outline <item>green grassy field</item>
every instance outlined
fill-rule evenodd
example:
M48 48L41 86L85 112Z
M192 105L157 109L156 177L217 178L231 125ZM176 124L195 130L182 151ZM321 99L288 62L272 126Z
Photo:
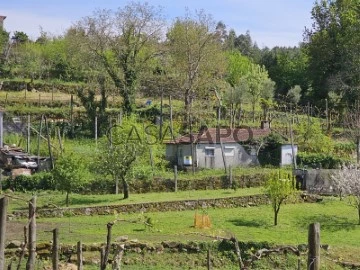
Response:
M51 236L44 231L57 227L61 228L60 238L63 243L71 243L79 240L90 243L104 241L106 233L106 223L120 219L113 228L113 233L117 236L124 235L144 241L180 240L205 239L199 233L211 236L230 236L234 234L242 241L265 241L278 244L298 244L307 242L307 231L309 223L320 222L322 243L342 247L360 247L360 228L357 224L357 214L356 209L337 199L326 198L325 202L317 203L306 203L283 205L279 215L279 226L273 226L273 214L270 205L254 207L223 209L207 209L206 211L210 217L212 225L211 229L201 230L193 228L194 211L165 212L128 214L122 213L104 216L71 216L60 218L38 218L37 225L44 230L40 230L38 238L45 242ZM145 217L151 217L155 224L153 230L147 230L141 220ZM22 223L17 220L14 224Z
M65 216L61 218L37 218L37 242L49 242L52 238L51 230L59 227L59 237L61 243L75 244L79 240L86 244L106 242L106 223L115 222L112 230L113 242L117 238L125 235L132 239L136 239L141 242L151 242L155 243L169 240L185 242L190 241L213 241L217 235L228 238L234 235L242 242L267 242L273 245L290 245L307 244L308 224L318 221L321 225L321 243L330 245L330 251L322 251L322 269L345 269L334 264L331 260L341 260L359 262L358 257L360 250L360 227L358 223L357 211L345 201L341 201L336 198L326 197L323 202L313 203L287 204L282 207L279 216L279 226L273 226L273 213L270 205L254 207L223 209L205 209L211 220L211 229L198 229L193 227L195 211L162 212L129 214L125 213L116 213L104 216ZM195 267L200 255L189 255L185 258L187 254L173 255L174 260L178 260L176 266L167 268L164 259L167 255L149 255L146 261L154 264L144 269L190 269L184 261L188 260ZM274 255L271 260L265 259L253 269L273 269L268 265L274 265L274 259L282 261L280 269L295 269L296 257ZM23 227L28 220L14 220L9 222L7 240L21 240ZM150 217L153 221L154 226L151 230L143 224L144 219ZM135 265L141 265L146 256L144 255L133 257ZM131 257L136 255L127 255L128 260L132 260ZM229 265L229 269L236 269L234 265ZM307 262L305 256L301 263ZM214 269L226 269L222 266ZM134 269L129 266L123 269ZM197 269L206 269L199 266ZM155 264L156 258L160 260Z

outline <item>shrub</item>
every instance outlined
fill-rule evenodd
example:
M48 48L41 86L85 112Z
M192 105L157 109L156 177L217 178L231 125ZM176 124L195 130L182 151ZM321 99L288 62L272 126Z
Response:
M55 183L52 174L49 172L39 172L41 173L37 173L31 176L37 184L37 185L36 189L47 190L54 190L55 188Z
M356 144L353 142L339 142L334 145L334 153L338 154L337 155L349 157L350 156L356 151Z
M37 180L37 179L31 176L25 175L20 175L16 176L13 182L13 189L16 191L22 191L20 192L31 191L36 190L38 185Z
M279 134L275 133L271 133L270 135L265 138L265 145L260 149L258 157L259 161L261 165L269 165L278 166L281 160L281 146L284 141L284 140Z
M27 191L44 190L54 189L54 182L51 173L47 172L42 172L31 175L32 176L26 175L22 175L16 176L14 180L8 179L8 188L12 188L17 191L21 191L23 192Z
M320 167L326 169L336 169L340 167L341 167L341 165L350 163L349 159L337 157L331 154L315 153L303 153L299 152L297 156L297 163L302 165L303 166L308 166L312 168L318 168Z

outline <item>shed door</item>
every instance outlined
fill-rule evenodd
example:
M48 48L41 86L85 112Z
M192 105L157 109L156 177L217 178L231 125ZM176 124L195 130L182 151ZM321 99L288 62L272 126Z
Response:
M231 146L225 146L224 149L224 154L226 161L226 165L228 166L232 166L234 165L235 151L235 147Z
M205 167L208 168L215 168L215 148L205 148Z

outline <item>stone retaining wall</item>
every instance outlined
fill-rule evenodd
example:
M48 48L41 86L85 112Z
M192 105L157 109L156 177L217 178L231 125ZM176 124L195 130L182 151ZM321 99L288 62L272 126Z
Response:
M210 176L197 179L178 179L177 184L178 190L184 191L185 190L214 190L218 189L231 188L228 177L224 176ZM129 184L131 193L162 192L173 192L175 187L175 183L173 179L156 177L154 179L148 180L143 180L131 181ZM233 175L233 185L239 188L246 188L263 186L265 182L269 177L270 171L261 172L251 175ZM93 193L112 193L115 189L114 184L112 180L101 180L99 179L89 184L85 189L90 191ZM122 187L120 184L119 188L119 192L122 192Z
M206 253L209 247L218 252L234 252L234 245L230 240L226 239L214 240L210 242L202 241L176 242L178 241L167 241L151 243L147 242L140 242L136 240L129 240L126 236L116 237L116 239L111 245L111 250L115 250L120 245L125 249L127 253L138 253L136 254L152 253L163 254L161 253L169 252L173 254L178 253ZM76 252L77 248L76 245L66 244L60 244L59 249L59 255L64 258L69 262L76 263ZM36 247L37 258L48 260L51 259L52 251L52 243L38 243ZM19 257L22 250L22 243L19 241L12 241L6 245L5 255L8 257ZM262 248L271 248L270 244L266 242L239 242L240 250L256 250ZM95 243L91 244L82 244L82 251L99 253L105 246L105 243ZM98 264L100 260L88 257L84 259L83 264ZM25 254L28 255L28 250L25 248Z
M268 204L269 202L268 198L265 195L262 194L256 195L236 197L209 199L174 201L154 202L148 203L126 204L120 205L98 206L78 208L57 208L45 209L37 208L37 216L42 217L59 217L73 215L112 215L114 211L131 213L148 212L176 211L191 210L211 208L227 208L244 207ZM14 211L11 216L18 218L26 218L28 215L28 211Z

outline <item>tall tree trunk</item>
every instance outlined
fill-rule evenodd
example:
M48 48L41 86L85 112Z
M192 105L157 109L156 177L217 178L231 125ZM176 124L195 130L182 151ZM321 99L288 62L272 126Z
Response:
M189 110L190 102L190 89L186 89L184 95L184 99L185 111L188 111Z
M357 160L357 164L359 164L360 160L360 136L357 136L356 139L356 148Z
M242 103L240 103L240 106L238 110L238 126L240 127L242 116Z
M280 204L279 206L275 206L274 213L274 225L277 226L278 222L278 215L280 208Z
M253 123L255 122L255 102L253 102L252 105L252 109Z
M106 270L111 247L111 233L112 227L114 224L113 222L109 222L107 225L107 240L104 255L101 262L101 270Z
M119 191L119 179L117 175L116 174L114 175L115 181L115 194L117 195Z
M6 235L6 227L7 211L8 199L7 197L3 197L1 198L0 199L0 269L4 269L5 267L5 249L6 239L5 241Z
M133 110L132 105L131 98L128 92L125 92L123 96L123 110L125 114L125 115L129 115L131 114Z
M66 205L68 208L69 204L69 192L66 192Z
M28 259L26 265L26 270L33 270L35 269L36 251L36 196L34 196L29 202L29 218L30 222L28 223L29 225L29 229L28 234L29 232L28 240L29 238L28 245L28 253L29 251Z
M124 177L122 178L123 186L123 195L124 195L123 199L128 199L129 197L129 187L128 183Z
M278 213L276 210L274 213L274 224L276 227L277 223Z
M191 104L192 102L190 93L191 93L190 89L186 89L184 95L184 101L185 109L184 120L185 126L184 124L184 129L188 128L190 124L190 110Z

